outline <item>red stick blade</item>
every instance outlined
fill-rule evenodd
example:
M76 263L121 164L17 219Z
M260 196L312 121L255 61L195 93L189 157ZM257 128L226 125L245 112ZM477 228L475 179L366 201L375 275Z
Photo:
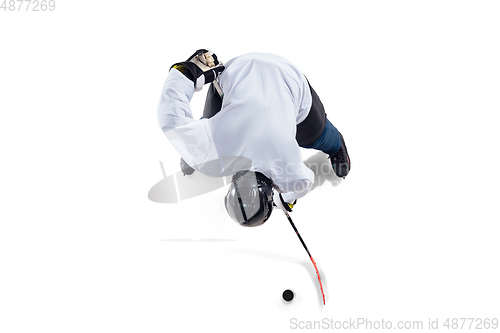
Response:
M322 295L323 299L323 303L325 306L325 296L323 290L322 284L319 272L316 264L314 260L311 255L311 257L310 258L315 268L318 278Z

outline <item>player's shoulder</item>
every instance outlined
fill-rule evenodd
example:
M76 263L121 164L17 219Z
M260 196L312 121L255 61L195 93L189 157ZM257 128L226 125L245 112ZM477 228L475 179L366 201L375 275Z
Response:
M246 53L236 57L232 59L225 63L226 68L232 65L232 64L252 62L274 63L275 64L293 64L289 60L282 56L275 54L271 53L253 52L249 52L251 53Z

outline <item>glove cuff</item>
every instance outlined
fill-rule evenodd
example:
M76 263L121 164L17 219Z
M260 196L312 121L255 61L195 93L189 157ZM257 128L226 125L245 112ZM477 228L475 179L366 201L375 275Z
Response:
M213 82L217 77L225 68L225 67L221 65L213 68L209 68L205 73L199 66L192 62L181 62L173 65L170 69L174 68L180 71L180 72L194 83L195 91L200 91L206 83Z
M170 69L174 68L180 71L182 74L195 83L196 83L197 78L203 73L201 69L193 63L191 62L181 62L173 65L172 65Z

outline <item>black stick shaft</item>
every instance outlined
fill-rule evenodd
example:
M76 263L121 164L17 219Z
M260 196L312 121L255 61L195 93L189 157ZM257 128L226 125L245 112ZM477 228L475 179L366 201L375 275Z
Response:
M323 300L323 304L325 304L325 297L322 285L321 279L318 268L307 247L305 243L300 235L291 218L288 213L284 208L283 210L289 221L291 225L302 244L306 251L309 256L310 259L313 264L314 268L315 268L319 283Z
M284 211L291 225L295 232L302 244L306 251L309 256L310 258L311 256L311 255L305 243L300 235L291 218L288 213L289 212Z

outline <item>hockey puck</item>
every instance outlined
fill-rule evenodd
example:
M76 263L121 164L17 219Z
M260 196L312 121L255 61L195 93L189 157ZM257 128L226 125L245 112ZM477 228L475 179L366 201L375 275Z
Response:
M283 299L288 302L292 301L294 297L294 295L293 291L292 291L288 289L284 291L282 295Z

